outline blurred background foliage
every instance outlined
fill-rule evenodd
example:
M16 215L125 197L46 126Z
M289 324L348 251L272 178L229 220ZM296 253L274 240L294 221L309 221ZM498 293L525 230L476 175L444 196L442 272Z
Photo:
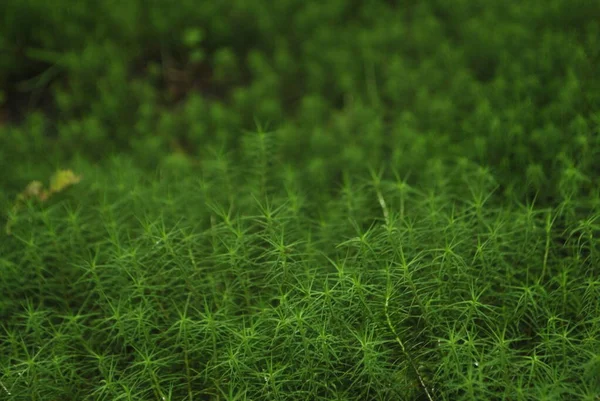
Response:
M481 0L372 1L338 0L221 1L111 0L53 0L4 0L0 6L0 175L4 201L23 188L23 183L80 158L98 163L115 154L129 154L140 169L173 168L187 171L220 159L232 164L244 156L244 132L260 128L272 132L274 140L269 152L301 176L307 190L319 192L341 182L342 173L382 165L418 184L425 169L438 169L440 178L456 163L473 163L490 172L499 186L498 194L522 200L536 196L538 204L597 191L600 166L600 2L589 0L528 0L492 2Z

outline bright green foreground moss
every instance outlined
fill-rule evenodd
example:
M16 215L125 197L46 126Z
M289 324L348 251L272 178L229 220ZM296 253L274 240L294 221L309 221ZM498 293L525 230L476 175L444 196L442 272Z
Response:
M12 56L0 58L0 190L1 225L12 233L0 233L0 399L17 400L597 400L600 395L600 52L600 5L590 1L421 1L418 6L402 6L394 2L286 1L177 2L54 1L10 0L1 5L0 50ZM58 167L83 175L81 181L41 202L34 199L13 208L17 195L33 180L47 181Z
M532 204L498 207L487 205L493 189L487 171L463 165L446 173L453 178L444 189L411 187L401 180L381 179L378 175L347 178L324 205L309 199L291 172L282 169L261 178L274 189L262 193L257 183L244 187L245 175L220 175L240 190L229 202L221 185L208 178L178 178L168 175L145 177L128 163L114 162L97 171L80 166L87 178L50 206L29 208L14 224L13 235L2 242L3 380L17 399L52 399L68 392L75 399L128 399L205 399L414 399L422 393L411 359L434 399L541 399L545 397L576 398L598 394L599 292L598 204L582 215L578 210L581 205L563 202L554 209L541 209Z

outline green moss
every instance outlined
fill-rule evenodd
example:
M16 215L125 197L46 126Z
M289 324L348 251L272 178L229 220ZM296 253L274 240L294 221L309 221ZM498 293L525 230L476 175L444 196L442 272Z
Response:
M428 0L412 5L386 1L295 1L168 2L67 1L9 0L0 9L0 111L0 226L10 221L11 235L0 234L0 394L11 400L96 399L157 400L314 399L333 400L479 400L598 399L600 222L600 81L597 73L600 6L586 0L516 1L501 2ZM33 180L46 181L57 169L70 169L83 179L43 202L31 201L12 207L19 193Z

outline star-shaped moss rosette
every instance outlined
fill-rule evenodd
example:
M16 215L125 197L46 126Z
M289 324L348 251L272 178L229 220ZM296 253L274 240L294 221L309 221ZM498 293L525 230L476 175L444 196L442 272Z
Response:
M11 213L5 228L6 234L11 235L11 228L15 221L17 213L23 204L30 200L36 200L42 202L46 202L52 195L63 191L69 187L80 182L83 176L75 174L72 170L58 170L50 178L49 188L45 189L42 182L35 180L30 182L21 193L17 195L15 202L11 210Z

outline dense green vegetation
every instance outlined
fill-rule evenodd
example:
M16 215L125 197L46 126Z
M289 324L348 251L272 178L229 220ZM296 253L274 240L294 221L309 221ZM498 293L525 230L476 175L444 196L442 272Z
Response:
M600 400L600 2L588 0L508 1L426 0L417 2L332 0L230 1L3 0L0 5L0 293L0 399L27 400ZM52 174L66 168L78 175L68 185Z

